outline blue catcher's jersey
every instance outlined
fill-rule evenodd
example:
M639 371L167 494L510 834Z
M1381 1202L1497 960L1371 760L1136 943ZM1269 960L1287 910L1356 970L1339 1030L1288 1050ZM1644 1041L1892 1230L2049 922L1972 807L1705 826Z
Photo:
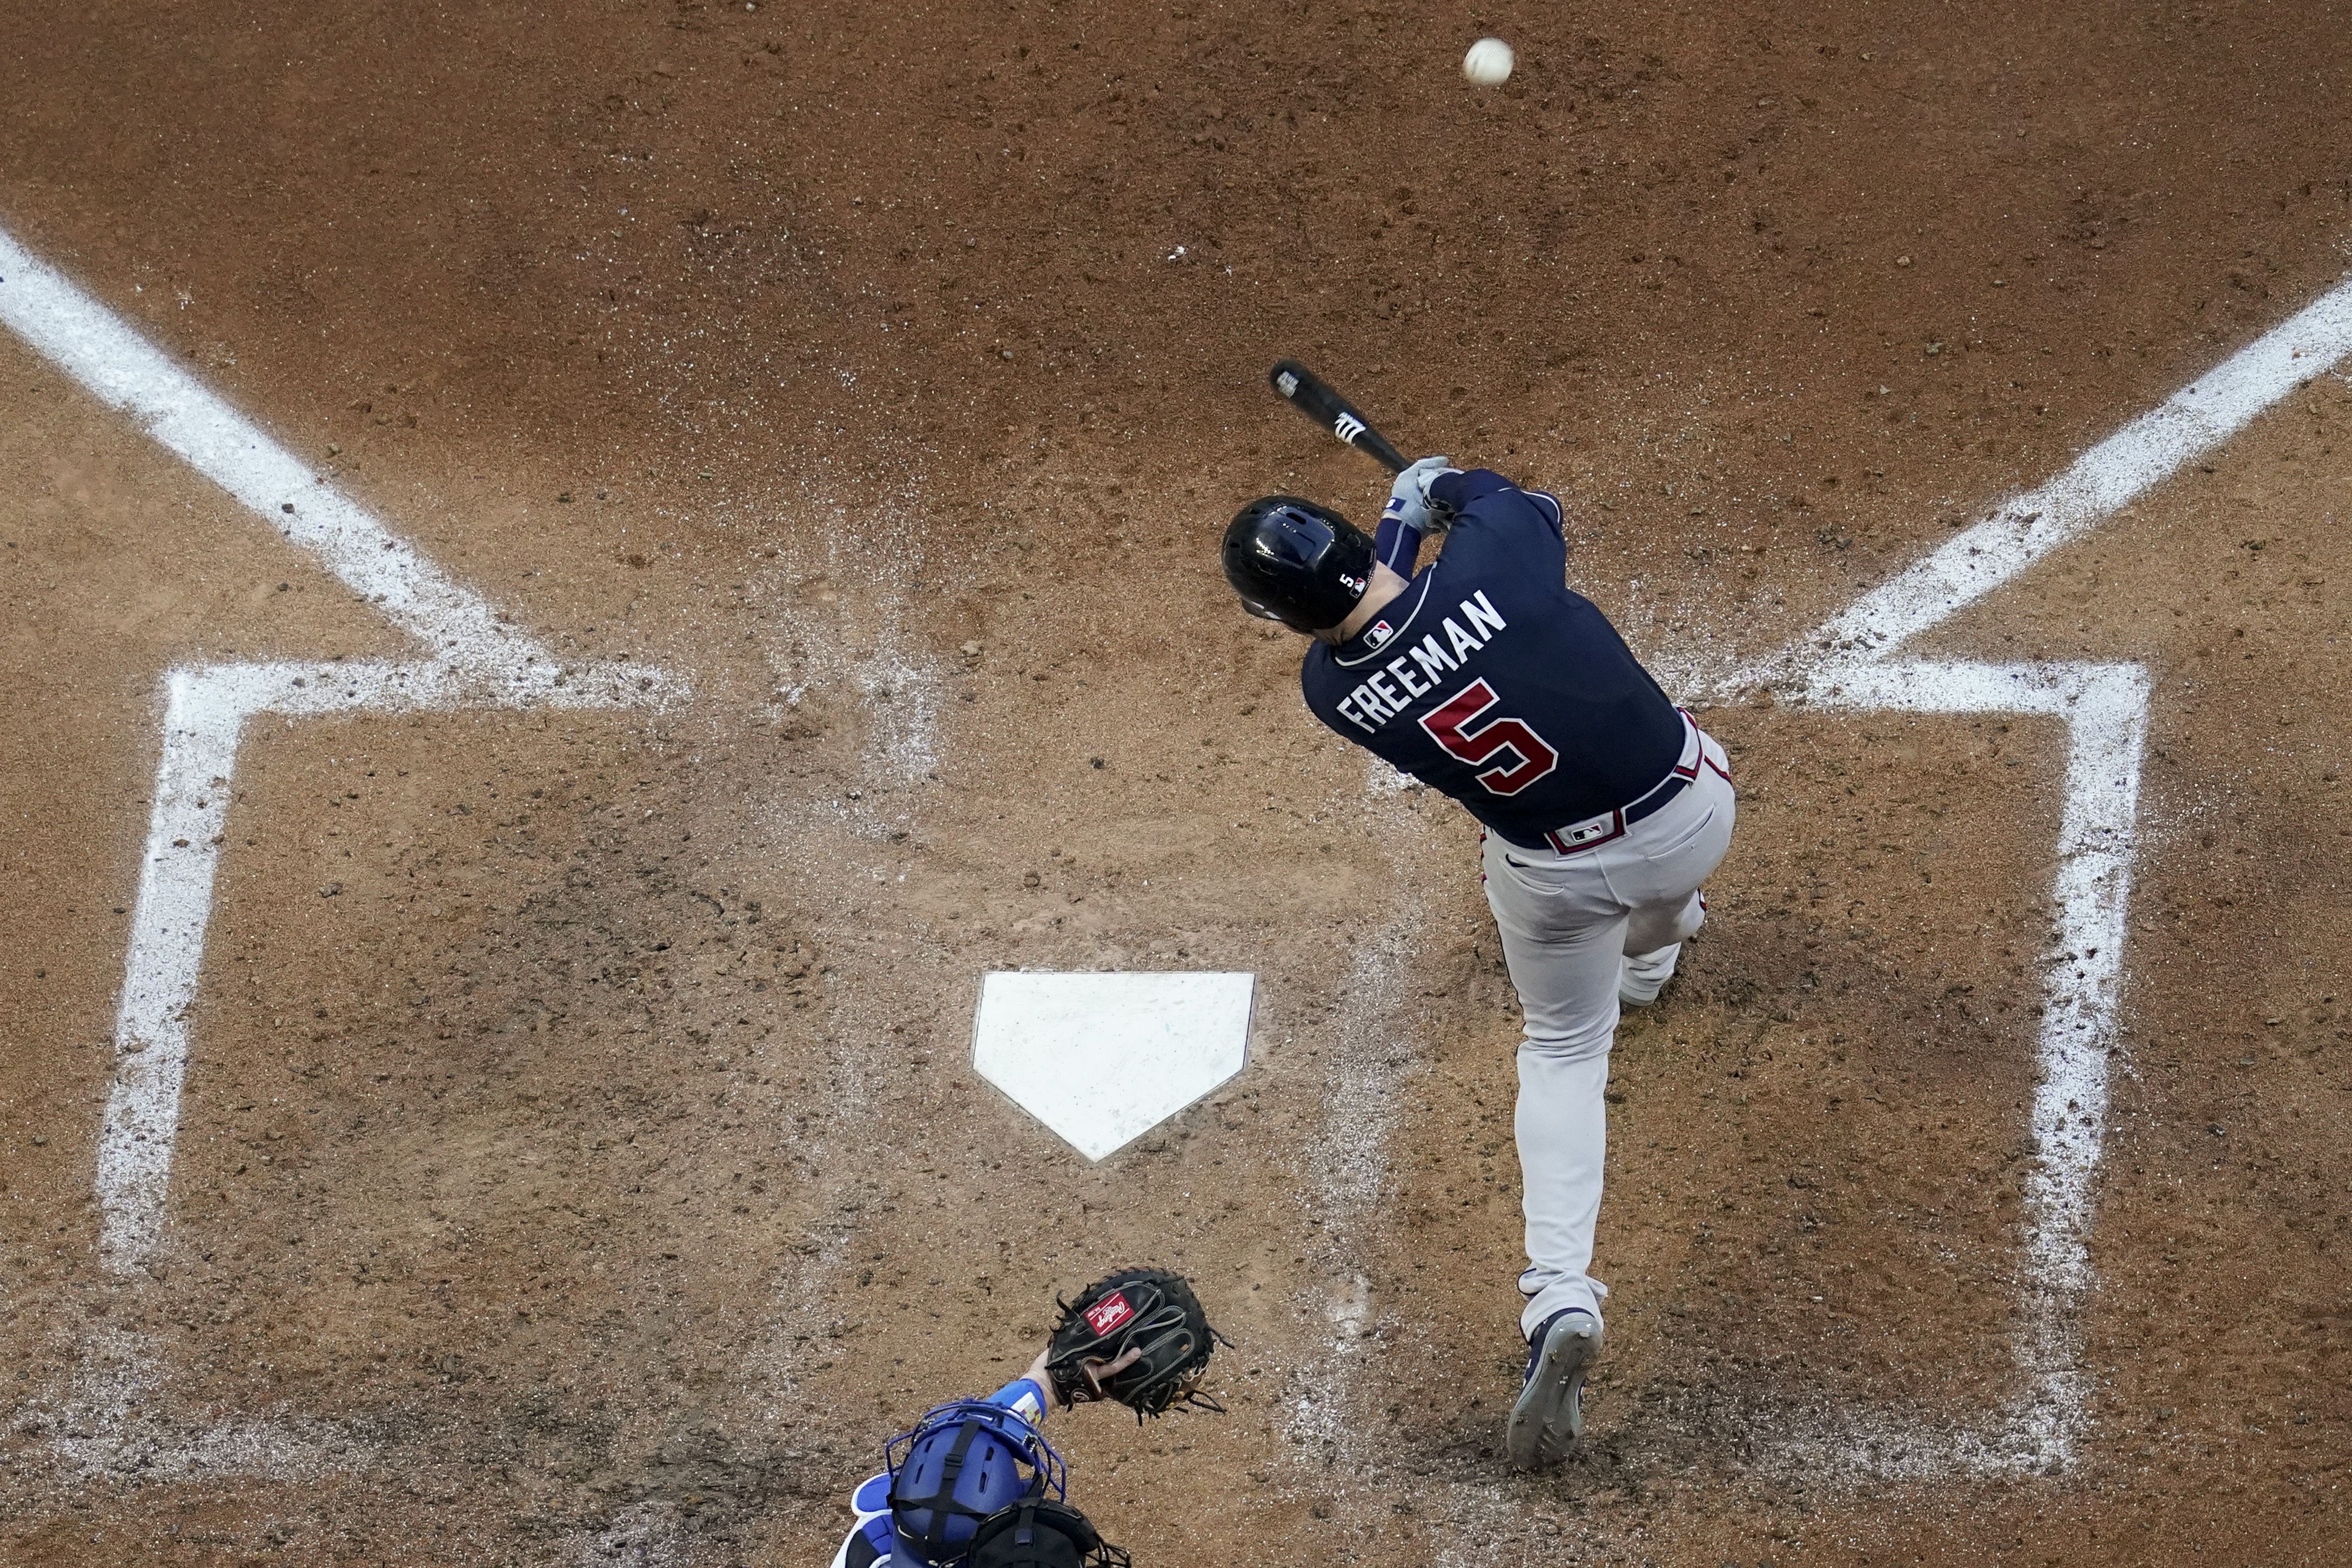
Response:
M1433 499L1458 512L1441 555L1359 635L1343 645L1314 644L1302 667L1302 688L1310 710L1331 729L1452 797L1498 835L1533 848L1543 846L1545 832L1631 804L1660 783L1678 762L1685 733L1677 710L1596 606L1566 586L1560 503L1484 469L1440 477Z
M895 1562L896 1542L891 1525L889 1496L891 1478L887 1472L869 1478L854 1491L850 1505L856 1519L833 1561L832 1568L903 1568ZM1036 1383L1024 1376L986 1397L986 1403L1012 1409L1034 1425L1043 1418L1045 1394Z

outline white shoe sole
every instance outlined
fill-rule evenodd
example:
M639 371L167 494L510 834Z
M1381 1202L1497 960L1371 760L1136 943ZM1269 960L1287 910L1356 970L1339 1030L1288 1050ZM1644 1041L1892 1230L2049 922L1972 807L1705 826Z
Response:
M1514 1468L1531 1469L1559 1462L1580 1436L1583 1426L1580 1400L1588 1372L1601 1353L1601 1325L1587 1317L1579 1327L1565 1322L1548 1335L1532 1376L1528 1379L1511 1413L1506 1433L1506 1456Z

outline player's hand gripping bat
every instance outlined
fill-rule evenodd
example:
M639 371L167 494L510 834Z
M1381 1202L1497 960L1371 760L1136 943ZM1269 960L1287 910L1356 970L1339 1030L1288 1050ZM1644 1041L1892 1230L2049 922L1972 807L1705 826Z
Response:
M1304 415L1332 432L1342 442L1374 458L1394 474L1408 466L1396 448L1370 424L1363 415L1327 383L1297 361L1286 359L1275 364L1268 377L1276 391Z

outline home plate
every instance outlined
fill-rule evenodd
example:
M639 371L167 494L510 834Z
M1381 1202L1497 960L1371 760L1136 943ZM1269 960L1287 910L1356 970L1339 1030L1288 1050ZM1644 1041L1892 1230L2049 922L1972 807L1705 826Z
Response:
M980 1074L1091 1161L1098 1161L1234 1078L1244 1064L1254 994L1254 975L1246 973L1069 973L991 972L983 980L974 1034L973 1063Z

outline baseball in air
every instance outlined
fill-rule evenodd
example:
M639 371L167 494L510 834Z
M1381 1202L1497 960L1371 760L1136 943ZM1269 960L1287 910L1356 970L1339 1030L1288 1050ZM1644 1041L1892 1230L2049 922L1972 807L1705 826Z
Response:
M1514 51L1507 43L1495 37L1478 39L1470 47L1463 61L1464 76L1473 83L1481 86L1498 86L1508 80L1515 64Z

